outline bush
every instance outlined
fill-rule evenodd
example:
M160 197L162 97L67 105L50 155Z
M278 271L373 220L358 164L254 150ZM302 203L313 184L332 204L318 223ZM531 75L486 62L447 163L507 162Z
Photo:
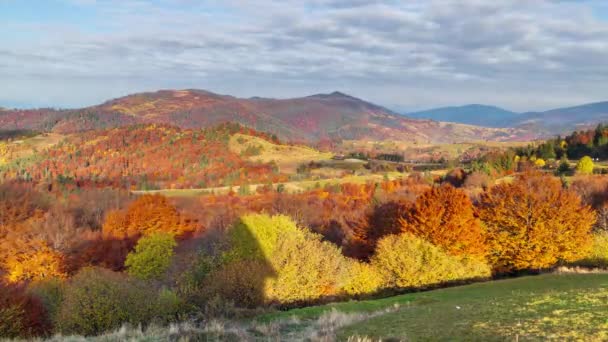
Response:
M452 255L464 255L484 261L487 251L484 232L479 221L475 216L473 204L465 192L450 185L444 185L429 190L421 195L410 210L406 212L403 218L399 220L402 231L413 234L442 248Z
M5 284L0 281L0 338L15 338L20 337L25 338L29 338L48 334L51 329L51 325L44 307L38 298L27 293L24 287L20 285Z
M576 169L577 173L582 174L586 174L588 175L593 174L594 166L593 160L588 156L584 156L584 157L580 159L576 166Z
M208 278L226 299L234 300L237 304L251 306L258 302L288 304L315 301L323 297L338 295L342 290L342 286L347 274L345 264L346 260L335 245L321 241L321 236L300 228L287 216L271 216L260 214L242 216L240 220L229 232L230 249L224 254L224 266ZM254 273L248 269L255 269Z
M177 245L175 240L172 234L164 233L152 233L154 234L141 238L138 242L134 251L128 254L125 265L129 274L140 279L158 279L166 272L170 265L174 250Z
M55 278L37 281L30 284L27 289L27 293L37 298L43 305L51 322L55 323L60 306L63 301L65 289L65 282L63 279Z
M487 278L492 274L488 265L483 262L465 257L449 255L439 247L411 234L405 233L398 235L391 235L384 238L378 243L376 254L372 257L371 264L382 277L384 287L393 288L424 287L447 282L477 278Z
M560 179L538 173L520 175L513 183L503 183L493 187L481 196L479 207L479 215L485 225L488 242L491 252L488 258L497 272L509 272L527 269L539 269L551 267L559 262L573 262L586 256L591 244L591 228L595 221L595 215L590 208L582 205L579 197L572 191L563 189Z
M487 187L491 184L491 180L487 173L476 171L474 172L473 172L467 176L463 185L466 188L478 188L482 187L483 188Z
M268 278L273 276L273 271L268 264L260 260L236 260L230 262L211 274L208 279L207 288L203 289L205 298L209 299L219 296L224 301L231 301L240 307L253 308L262 305L266 302L266 282Z
M154 294L141 284L115 272L101 268L84 268L70 280L66 288L63 302L58 312L57 325L59 331L65 334L79 334L87 336L95 335L106 331L116 329L126 323L134 325L148 322L151 318L151 313L154 303Z
M590 267L608 268L608 232L600 232L593 235L593 242L592 247L588 255L584 258L575 262L574 264L579 266Z
M189 310L188 306L180 296L175 292L164 288L160 290L157 298L155 310L154 308L155 321L162 324L175 323L183 320Z
M376 268L372 267L370 264L353 260L348 263L348 273L347 278L343 286L344 293L353 296L372 294L378 291L378 290L382 285L382 279Z

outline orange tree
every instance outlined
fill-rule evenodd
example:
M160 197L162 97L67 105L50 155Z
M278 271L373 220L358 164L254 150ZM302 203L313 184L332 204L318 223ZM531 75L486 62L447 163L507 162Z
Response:
M475 217L473 205L465 192L450 185L445 185L430 189L418 197L411 209L399 220L402 231L422 238L443 249L451 255L465 255L480 260L484 260L487 250L485 240L485 235L479 220Z
M572 191L563 189L560 180L554 177L537 173L526 173L511 183L504 183L494 186L481 196L479 207L479 216L485 224L490 252L488 259L497 272L508 272L526 269L540 269L550 267L561 261L570 262L585 256L590 248L591 240L591 228L595 221L594 212L588 207L582 205L579 197Z
M166 197L159 195L143 195L133 202L126 211L112 211L107 214L103 229L103 234L105 238L115 238L122 239L143 236L158 232L170 233L179 236L193 231L195 227L192 223L185 219L167 199Z

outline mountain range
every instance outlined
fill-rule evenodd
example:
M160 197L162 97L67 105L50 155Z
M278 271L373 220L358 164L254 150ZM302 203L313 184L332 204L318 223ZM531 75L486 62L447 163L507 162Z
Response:
M430 119L440 121L454 122L474 125L488 127L508 127L519 120L520 114L499 107L479 104L469 104L469 105L445 107L437 108L405 114L407 117L422 119Z
M76 109L38 109L24 110L0 108L0 130L30 130L47 132L68 133L141 124L157 123L168 124L183 128L198 128L209 127L228 122L236 122L261 131L271 133L286 141L299 142L317 142L327 140L386 140L442 143L487 140L499 141L530 140L590 127L598 123L608 121L608 102L601 102L540 112L518 113L497 107L477 104L431 109L402 115L383 107L340 92L287 99L277 99L256 97L244 98L218 94L203 90L188 89L184 90L165 90L135 94L111 100L95 106Z
M518 113L494 106L474 104L459 106L437 108L428 110L403 114L411 118L428 119L453 122L488 127L505 127L516 128L526 131L535 132L540 136L559 134L570 132L577 129L586 129L601 123L608 121L608 101L570 107L560 108L539 112L532 112Z
M0 130L11 130L22 129L66 133L138 124L157 123L169 124L184 128L196 128L209 127L225 122L236 122L258 130L274 134L286 141L315 142L323 140L359 139L374 140L394 140L414 142L446 142L478 140L515 140L526 136L526 132L516 128L492 128L411 118L401 115L381 106L338 92L289 99L251 98L240 98L199 90L189 89L185 90L166 90L135 94L108 101L100 105L78 109L61 110L47 109L23 110L0 110Z

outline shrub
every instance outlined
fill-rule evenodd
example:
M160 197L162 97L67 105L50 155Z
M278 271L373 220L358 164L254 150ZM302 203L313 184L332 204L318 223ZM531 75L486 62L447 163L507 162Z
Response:
M27 288L28 294L29 294L37 298L43 305L51 322L56 322L57 314L62 302L63 302L65 287L65 283L64 279L54 278L32 282Z
M575 262L574 264L576 265L588 267L595 267L608 268L608 232L600 232L593 234L593 242L589 254L582 259Z
M463 186L467 188L475 188L484 187L484 188L489 186L491 182L490 177L486 173L478 171L475 171L468 175L466 178Z
M368 263L356 261L350 261L348 264L348 269L347 278L342 288L345 294L350 295L361 295L372 294L377 291L382 285L382 281L381 276L377 270Z
M181 322L189 310L188 306L180 296L175 292L165 288L164 288L159 291L154 312L155 320L162 324Z
M58 313L57 324L59 331L65 334L79 334L87 336L95 335L106 331L119 328L122 324L129 323L135 325L147 322L151 317L151 312L154 302L154 296L152 292L141 284L115 272L101 268L84 268L72 278L66 287L64 299Z
M230 262L211 274L208 279L209 282L204 290L204 295L209 299L218 296L224 301L232 301L237 305L241 307L253 308L264 304L266 300L266 282L268 278L273 276L273 271L270 266L263 261L259 260L236 260Z
M29 338L48 334L51 329L51 324L49 320L45 309L41 302L34 296L28 294L23 286L19 285L5 284L0 282L0 338L17 338L15 337Z
M588 174L593 174L594 166L593 160L588 156L585 156L579 160L576 166L576 169L577 173L581 174L585 174L590 175Z
M419 197L413 206L400 221L401 230L420 237L442 248L452 255L466 255L483 261L487 251L485 241L484 232L479 221L474 214L474 208L469 198L464 191L457 189L450 185L443 186L430 189Z
M563 189L560 179L538 173L529 173L519 177L511 183L503 183L493 187L481 196L479 207L479 214L486 227L487 237L491 252L487 258L498 272L508 272L526 269L540 269L554 266L558 261L573 262L587 255L591 242L591 228L595 221L594 213L590 208L582 205L579 197L572 191Z
M391 235L384 238L378 243L376 254L372 257L371 264L382 277L384 287L395 288L423 287L446 282L476 278L485 278L491 275L490 267L483 262L459 256L453 256L446 253L439 247L411 234L406 233L398 235Z
M154 234L141 238L138 242L133 252L129 253L125 261L125 265L129 274L140 279L155 279L159 278L166 272L170 265L174 250L177 245L172 234L164 233L154 233Z
M314 301L326 296L332 296L340 293L346 274L345 259L335 245L321 241L321 236L300 228L287 216L270 216L262 214L244 215L240 220L229 232L230 249L224 254L224 266L209 278L222 285L215 284L215 288L222 288L225 299L232 299L238 304L246 303L250 306L257 302L289 304ZM247 271L252 268L256 271Z
M300 230L298 234L282 233L279 238L276 249L269 260L271 266L275 273L275 277L270 277L267 281L267 299L272 302L287 304L301 302L310 302L326 297L334 296L340 293L346 275L345 258L334 244L321 241L321 236L306 230Z

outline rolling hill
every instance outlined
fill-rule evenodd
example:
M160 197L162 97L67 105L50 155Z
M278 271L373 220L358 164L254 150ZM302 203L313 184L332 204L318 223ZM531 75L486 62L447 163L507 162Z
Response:
M444 123L431 120L421 120L405 117L382 107L339 92L290 99L242 98L217 94L202 90L162 90L155 92L135 94L109 101L99 105L80 109L64 110L43 109L33 110L0 110L0 130L26 129L60 133L69 133L94 129L103 129L143 123L158 123L174 125L183 128L211 127L223 122L236 122L258 130L271 133L290 141L315 142L328 139L333 140L349 139L418 141L425 142L447 142L467 140L508 140L521 139L526 133L517 129L486 128L454 123Z
M475 104L469 104L471 105L444 107L405 114L409 117L420 119L430 119L438 121L443 121L460 123L488 127L508 127L518 120L520 115L516 113L494 106Z

